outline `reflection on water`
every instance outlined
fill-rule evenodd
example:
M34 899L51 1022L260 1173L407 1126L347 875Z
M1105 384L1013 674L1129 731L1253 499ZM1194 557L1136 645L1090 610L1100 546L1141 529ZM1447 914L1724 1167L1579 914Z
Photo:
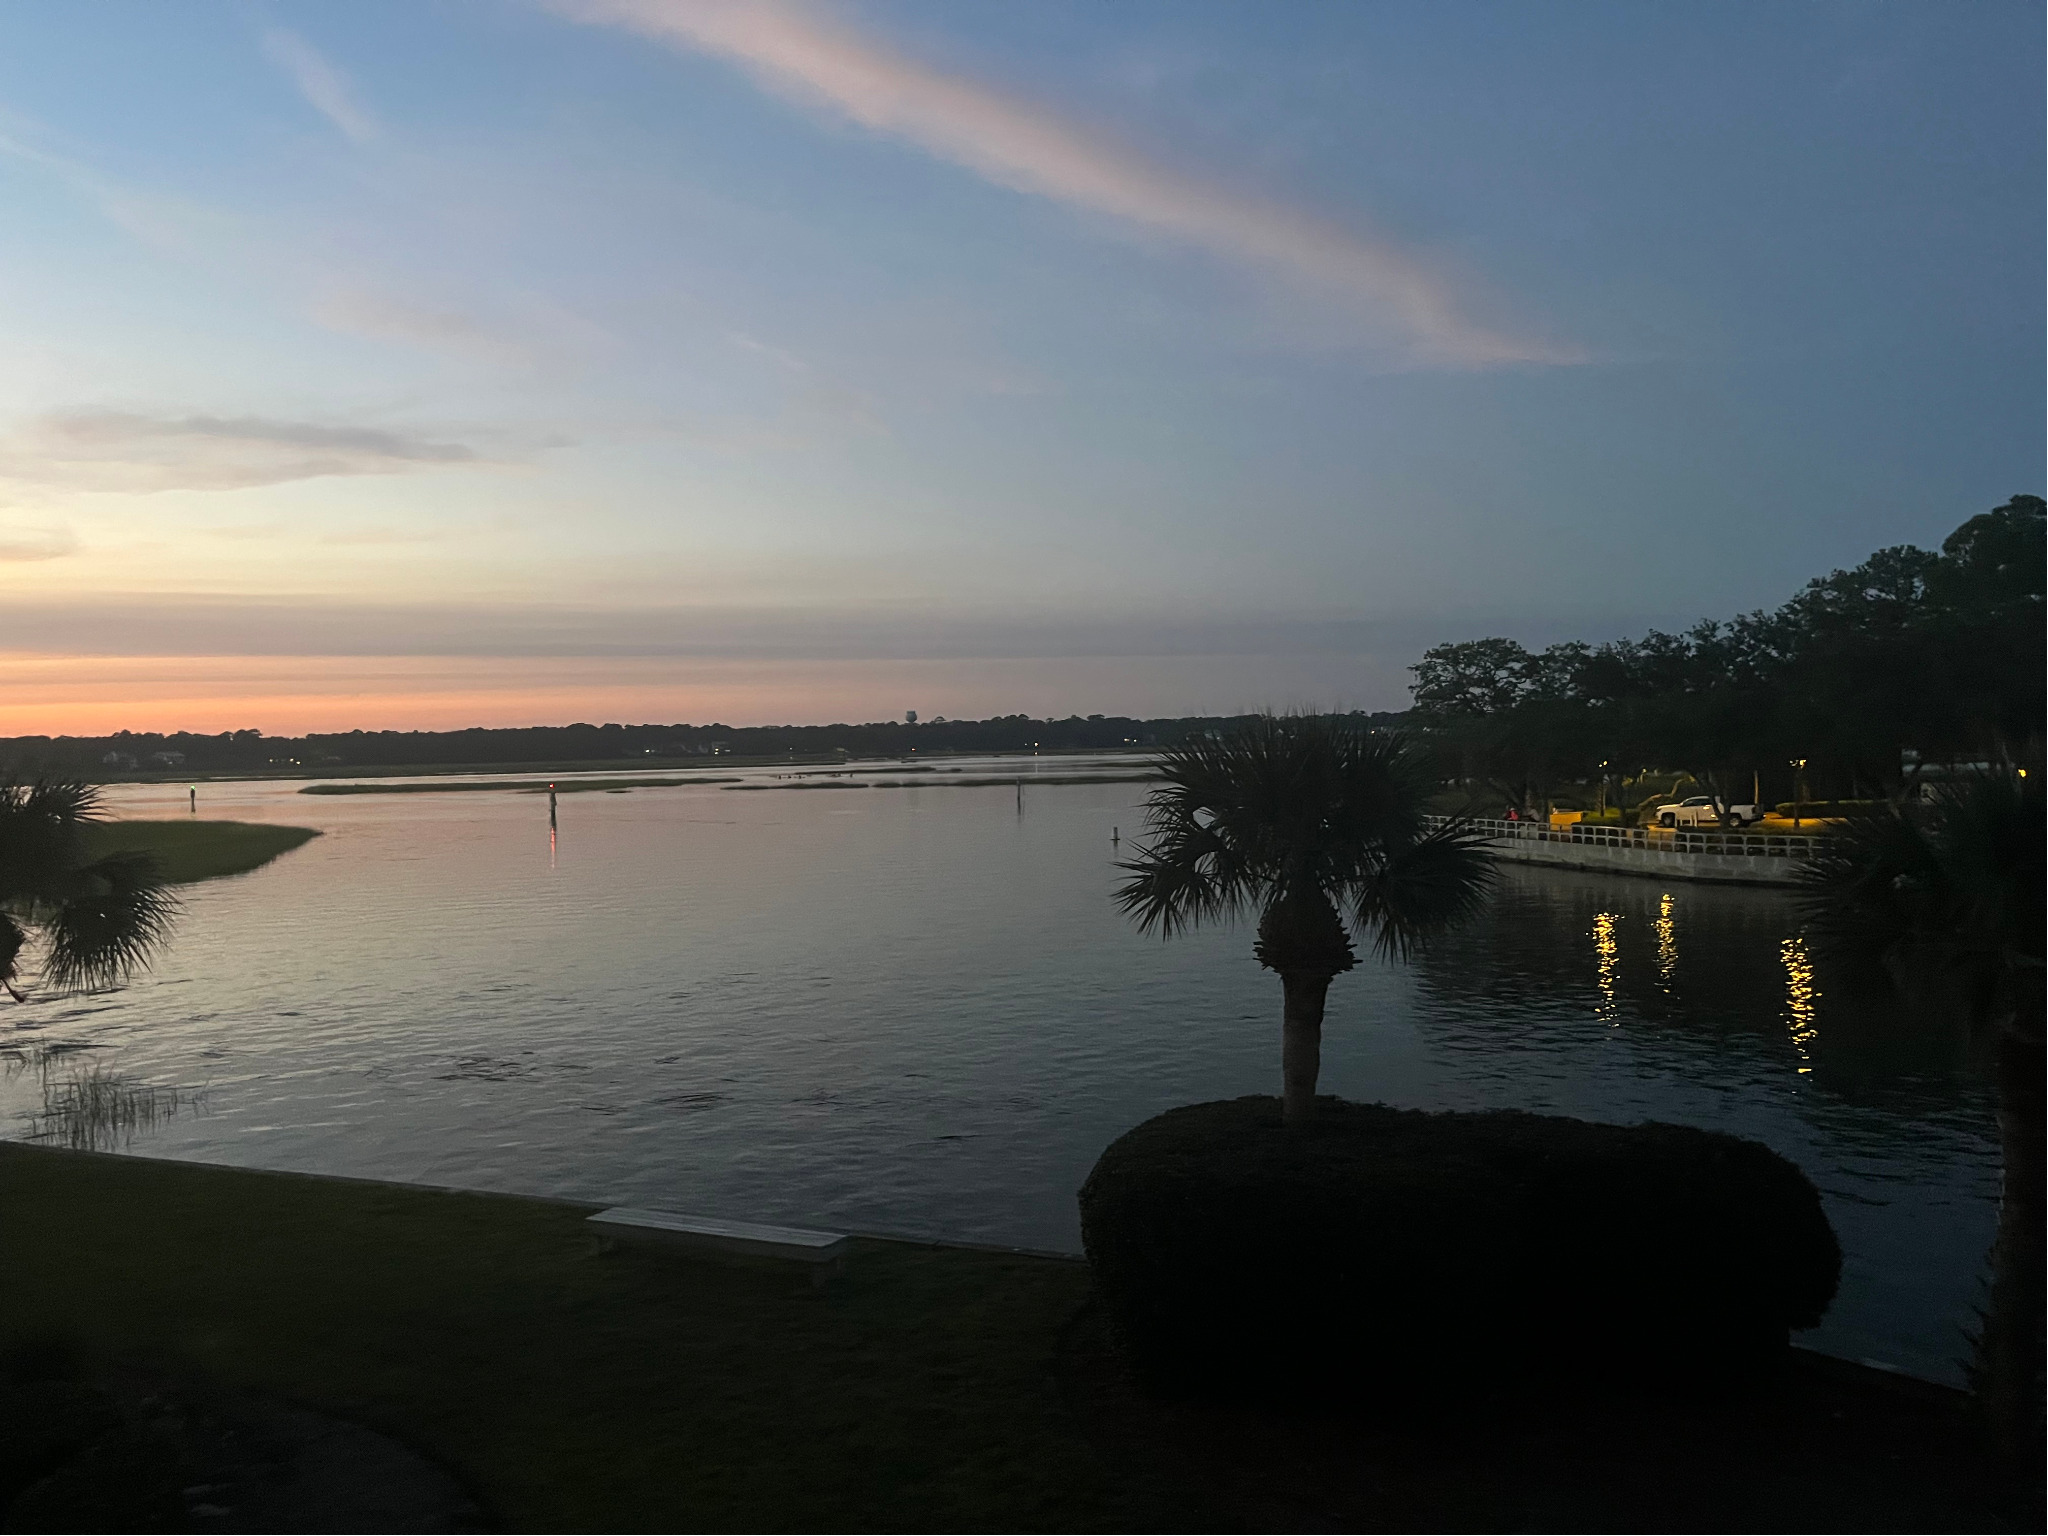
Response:
M732 794L714 785L564 796L552 830L544 797L493 794L296 797L289 786L213 786L216 815L322 826L327 835L250 876L191 888L173 951L154 973L118 994L5 1009L11 1044L77 1045L127 1083L207 1083L206 1114L117 1113L118 1095L83 1089L77 1104L150 1154L530 1192L736 1216L1072 1249L1078 1238L1073 1194L1104 1144L1135 1122L1174 1104L1278 1088L1279 986L1251 957L1248 931L1205 931L1167 945L1138 935L1115 913L1113 828L1137 823L1143 784L1001 785ZM1668 1119L1757 1137L1801 1165L1821 1188L1847 1253L1842 1294L1815 1342L1953 1379L1995 1216L1997 1156L1987 1094L1958 1029L1875 996L1800 943L1796 910L1782 894L1507 865L1483 916L1405 966L1363 965L1331 988L1323 1058L1327 1089L1352 1098L1431 1108L1515 1107L1622 1122ZM0 1119L34 1133L46 1106L34 1072L0 1083ZM182 813L135 788L129 814Z
M1677 898L1667 891L1660 897L1655 930L1657 938L1658 973L1660 984L1668 993L1675 980L1678 960L1678 954L1674 913Z
M1802 1076L1812 1072L1810 1048L1818 1034L1816 1022L1819 992L1814 980L1814 971L1804 938L1795 936L1781 941L1780 952L1787 974L1787 1008L1790 1024L1789 1035L1801 1062L1797 1069Z
M1596 983L1600 996L1599 1014L1611 1024L1621 1023L1618 1004L1619 944L1615 933L1621 914L1602 912L1595 917L1592 930L1597 970Z

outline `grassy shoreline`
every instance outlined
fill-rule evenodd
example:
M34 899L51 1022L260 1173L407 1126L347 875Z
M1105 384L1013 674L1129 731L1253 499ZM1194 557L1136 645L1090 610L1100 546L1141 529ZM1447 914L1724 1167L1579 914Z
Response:
M587 1205L0 1145L0 1206L9 1221L0 1274L10 1300L0 1350L54 1338L80 1350L95 1371L143 1360L370 1423L448 1465L510 1529L2025 1529L2026 1508L2002 1496L1973 1455L1953 1398L1835 1362L1800 1362L1773 1400L1701 1408L1593 1402L1521 1417L1483 1411L1452 1424L1414 1422L1390 1404L1380 1419L1201 1409L1141 1399L1124 1378L1088 1303L1088 1270L1070 1260L877 1240L859 1242L845 1277L819 1293L794 1266L627 1251L599 1257L583 1228Z
M853 779L836 770L831 776L812 775L783 781L750 782L727 776L687 778L645 777L551 781L528 780L482 783L422 783L388 784L369 783L313 784L299 789L299 794L317 796L490 792L540 793L553 788L558 794L712 785L743 792L888 788L1050 786L1149 782L1158 779L1157 773L1077 774L1041 774L994 777L981 774L953 776L951 771L920 768L849 770L861 773L914 773L931 776L912 779Z
M545 780L475 783L411 783L399 784L365 783L313 784L299 789L298 794L318 796L486 792L538 793L553 789L562 794L642 788L684 787L705 784L732 784L740 781L727 777L667 778L629 777L613 779Z
M248 873L321 835L316 829L256 823L185 819L177 820L124 820L93 823L85 832L88 854L95 858L117 852L143 852L152 856L168 884L186 884Z
M825 790L835 789L967 787L1041 787L1095 784L1121 784L1158 781L1159 775L1153 772L1109 774L1041 774L994 777L980 775L952 777L943 771L935 771L932 777L902 780L813 779L791 782L770 782L732 783L725 786L732 791Z
M365 779L513 774L551 776L585 773L698 773L757 767L842 769L867 764L941 762L956 759L1035 759L1046 761L1075 757L1152 756L1159 750L1150 746L1046 749L1023 748L941 751L929 757L849 756L833 751L772 754L654 755L627 758L561 759L458 763L293 763L232 769L187 767L160 770L132 770L111 774L84 772L81 776L94 783L117 784L197 783L321 779Z

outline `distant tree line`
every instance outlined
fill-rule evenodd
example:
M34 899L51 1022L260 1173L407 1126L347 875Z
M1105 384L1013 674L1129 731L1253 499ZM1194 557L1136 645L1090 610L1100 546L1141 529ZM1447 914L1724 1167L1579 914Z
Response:
M1659 770L1689 775L1706 792L1740 803L1760 789L1767 803L1805 795L1825 799L1901 797L1930 766L1975 761L2038 763L2042 751L2044 503L2038 496L2019 496L1959 526L1937 553L1907 545L1880 550L1859 566L1815 579L1782 608L1601 645L1568 642L1533 653L1511 639L1492 638L1435 646L1414 669L1414 720L1437 746L1446 774L1524 805L1542 804L1559 788Z
M1361 716L1372 726L1418 729L1434 749L1442 777L1534 807L1566 787L1620 781L1651 770L1683 775L1727 801L1901 796L1928 764L2038 761L2042 754L2044 501L2023 495L1962 525L1934 552L1907 545L1881 550L1857 567L1815 579L1782 608L1596 646L1575 641L1532 652L1511 639L1491 638L1434 646L1414 669L1414 710ZM1169 748L1243 724L1252 717L1013 716L976 720L748 727L712 723L573 725L435 732L357 731L271 738L252 728L213 735L120 732L102 737L0 738L0 772L19 779L47 773L102 779L208 773L308 772L747 758L901 757L916 754Z
M1245 717L1189 717L1150 719L1097 715L1042 720L1017 713L978 721L946 720L805 726L734 727L723 724L616 724L445 731L361 731L275 738L251 729L210 735L120 732L106 737L19 737L0 740L0 768L18 779L53 773L108 779L200 773L282 772L333 773L359 769L700 760L723 755L741 758L887 757L985 752L1103 750L1127 747L1166 747L1237 724ZM1399 720L1398 713L1363 717L1379 726Z

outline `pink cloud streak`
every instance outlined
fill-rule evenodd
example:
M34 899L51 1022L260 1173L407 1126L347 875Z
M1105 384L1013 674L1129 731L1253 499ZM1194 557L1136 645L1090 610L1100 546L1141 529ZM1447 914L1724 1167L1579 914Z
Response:
M1363 308L1399 328L1420 362L1460 368L1581 361L1579 353L1489 329L1466 316L1446 280L1414 253L1334 224L1307 211L1203 182L1010 93L909 60L787 0L550 0L553 11L577 22L616 27L675 46L736 61L765 85L973 171L998 185L1127 221L1232 260L1278 273L1299 289Z

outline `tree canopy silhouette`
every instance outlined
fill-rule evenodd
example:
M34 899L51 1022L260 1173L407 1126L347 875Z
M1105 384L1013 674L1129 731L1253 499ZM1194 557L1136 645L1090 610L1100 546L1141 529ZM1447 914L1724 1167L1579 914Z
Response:
M1573 641L1535 652L1502 637L1432 647L1414 669L1416 715L1451 768L1524 804L1540 802L1557 785L1594 779L1602 763L1683 771L1728 802L1748 800L1758 783L1796 793L1789 764L1803 761L1805 783L1833 796L1904 791L1923 762L2019 761L2038 751L2043 731L2044 574L2048 507L2040 497L2021 495L1960 525L1936 552L1905 545L1877 551L1858 566L1816 578L1779 609L1594 646Z

